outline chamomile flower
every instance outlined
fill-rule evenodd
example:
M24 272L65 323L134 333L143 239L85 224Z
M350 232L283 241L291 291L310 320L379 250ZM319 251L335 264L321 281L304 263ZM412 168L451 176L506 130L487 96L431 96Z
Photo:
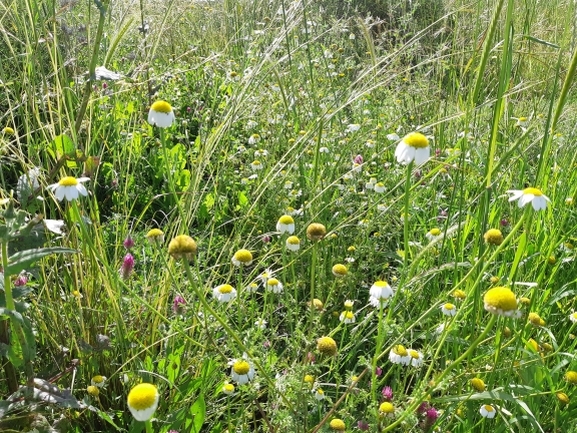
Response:
M442 231L438 228L434 228L430 230L429 230L425 236L429 241L433 241L441 237L442 235Z
M354 323L356 322L356 318L354 313L353 312L349 310L345 310L340 314L339 319L342 323L349 324Z
M94 386L99 387L99 388L103 387L107 378L105 376L99 375L95 375L97 376L92 377L91 381L91 385Z
M168 248L168 253L175 259L187 258L187 260L191 260L196 255L197 249L197 245L195 241L188 235L179 235L174 238L170 241Z
M161 230L157 228L153 228L147 232L146 236L145 236L150 243L155 244L160 244L164 242L164 234Z
M486 386L483 380L479 378L474 378L470 380L471 387L472 386L477 392L481 392L485 391L486 387Z
M335 277L341 278L346 276L348 272L348 269L342 264L335 264L332 268L332 272Z
M329 356L333 356L337 354L337 345L334 339L330 337L325 336L318 339L317 342L317 349L321 354Z
M518 201L518 207L522 208L529 203L531 203L534 210L537 211L547 208L547 203L550 202L550 199L542 193L540 189L530 187L523 190L508 190L507 193L511 195L508 201Z
M482 405L480 409L480 414L485 418L493 419L496 415L496 411L495 408L491 405Z
M292 236L288 237L285 244L287 249L294 252L299 251L300 247L300 241L298 237L296 236Z
M287 233L292 235L293 234L295 230L295 226L294 219L289 215L284 215L279 218L279 219L276 225L276 230L282 234Z
M98 387L93 385L89 385L86 390L88 393L90 395L94 397L98 397L100 392Z
M308 239L313 241L317 241L323 239L326 234L326 229L324 225L319 223L312 223L307 227L306 232L306 234Z
M231 376L232 380L241 385L245 384L252 380L255 375L255 371L251 364L250 364L248 360L243 358L237 359L232 361Z
M389 359L392 363L396 364L409 365L412 358L408 351L404 346L399 344L399 345L394 345L389 354Z
M383 182L377 182L374 186L374 191L377 193L384 193L386 190L386 188Z
M513 317L517 318L521 317L521 313L518 309L518 302L513 292L509 289L505 287L494 287L487 291L484 296L484 308L491 313L507 317Z
M441 309L442 313L447 316L455 316L457 312L456 310L456 306L453 304L451 303L447 303L443 305L442 304Z
M171 126L175 119L174 111L169 103L165 101L155 101L150 108L148 116L148 123L162 128L166 128Z
M250 165L252 170L257 171L259 171L263 169L264 168L263 163L258 160L254 160Z
M325 399L325 394L322 388L318 387L314 389L313 388L312 392L316 400L320 401L324 399Z
M65 197L67 201L73 201L77 199L80 195L87 196L88 192L82 183L91 180L87 177L75 178L71 176L66 176L57 183L47 186L54 194L58 201L62 201Z
M569 320L573 323L577 323L577 312L574 312L569 315Z
M407 351L411 359L410 360L410 364L414 367L420 367L423 363L423 361L424 357L422 353L416 350L412 349L408 349Z
M387 401L382 403L381 403L379 407L379 413L384 416L393 416L394 414L395 409L392 403L391 403Z
M393 290L387 282L379 280L374 283L371 287L369 292L370 296L369 300L370 304L374 306L378 306L385 302L392 297L394 293Z
M501 231L497 229L489 229L484 235L484 239L487 244L496 246L501 245L504 239Z
M217 299L220 302L226 303L232 300L236 297L237 293L235 288L228 284L224 284L218 286L213 289L213 297Z
M239 267L242 265L248 266L252 263L253 259L252 253L248 250L244 249L239 249L241 250L236 251L231 260L233 265Z
M229 383L225 383L222 388L222 392L227 395L233 395L235 391L235 389L234 385Z
M335 418L330 421L329 426L332 430L337 431L344 431L346 430L346 426L344 422L341 419Z
M283 289L283 285L278 279L274 278L271 278L266 281L266 290L275 294L282 293Z
M405 136L397 146L395 152L395 156L398 162L407 165L414 161L418 166L429 160L430 154L429 139L419 132L412 132Z
M155 385L148 383L141 383L132 388L128 395L127 402L130 412L137 421L148 421L153 415L159 403L159 393Z

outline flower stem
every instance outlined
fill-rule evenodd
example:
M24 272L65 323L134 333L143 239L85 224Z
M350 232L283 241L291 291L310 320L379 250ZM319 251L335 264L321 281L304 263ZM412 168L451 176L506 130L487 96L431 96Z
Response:
M410 162L407 166L406 176L404 208L404 213L403 217L404 223L404 268L407 269L409 261L409 213L410 197L411 177L413 162Z

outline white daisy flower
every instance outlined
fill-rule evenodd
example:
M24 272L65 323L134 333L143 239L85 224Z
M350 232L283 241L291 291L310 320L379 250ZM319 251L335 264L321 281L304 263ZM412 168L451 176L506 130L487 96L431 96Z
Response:
M175 116L173 110L171 106L168 102L164 101L157 101L153 103L149 111L148 118L148 123L162 128L170 127L175 120Z
M48 186L48 189L51 189L58 201L62 201L63 197L68 201L72 201L78 199L79 195L85 196L89 195L86 189L81 183L91 180L87 177L75 178L70 176L66 176L57 183Z
M224 303L229 302L235 298L237 294L237 291L231 285L227 284L223 284L218 286L213 289L213 296L220 302Z
M421 165L429 159L430 155L429 139L422 134L417 132L412 132L404 137L398 145L395 151L395 156L398 162L407 165L414 161L416 165Z
M483 417L486 418L492 419L496 416L496 412L495 408L491 405L482 405L480 409L480 412Z
M130 411L134 418L138 421L148 421L153 415L159 403L159 393L155 385L148 383L141 383L132 388L128 395L127 403Z
M513 201L518 200L518 206L521 208L525 206L526 204L531 203L534 210L537 211L547 208L547 204L551 200L538 189L536 188L526 188L523 190L508 190L507 193L511 194L509 201Z
M232 380L241 385L245 384L252 380L255 375L255 371L253 367L246 358L240 358L242 359L237 359L232 362L231 376Z

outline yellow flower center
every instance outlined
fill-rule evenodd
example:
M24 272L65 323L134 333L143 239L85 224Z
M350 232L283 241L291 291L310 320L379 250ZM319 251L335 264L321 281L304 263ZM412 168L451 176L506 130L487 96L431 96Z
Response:
M279 218L279 223L287 225L289 224L293 224L294 223L294 219L289 215L284 215Z
M337 352L337 346L335 340L330 337L322 337L317 340L317 349L323 354L331 356L335 355Z
M59 181L59 185L64 187L77 186L78 184L78 182L76 178L69 176L63 178Z
M435 228L431 229L429 233L433 236L439 236L441 234L441 230L438 228Z
M346 267L344 265L340 264L337 264L333 266L332 270L335 275L341 276L345 276L347 273L348 272Z
M448 310L452 310L455 309L455 305L450 303L446 303L444 306L444 309Z
M459 289L456 289L453 293L453 297L457 298L458 299L465 299L466 296L465 292Z
M93 377L92 380L95 383L102 383L104 380L103 376L99 375L97 375Z
M345 308L348 309L352 309L353 305L354 305L354 301L348 300L346 300L344 304Z
M157 101L151 105L151 110L159 113L163 113L167 114L171 112L172 112L172 108L170 104L168 102L164 101Z
M505 287L495 287L486 292L484 296L484 303L489 306L496 309L504 311L511 311L517 309L517 301L513 292L509 289Z
M403 138L403 142L409 146L416 148L425 148L429 146L429 140L423 134L416 132L412 132L407 135Z
M248 362L244 360L239 360L234 363L233 367L233 371L237 374L242 375L247 375L250 370L250 366Z
M345 423L340 419L336 419L336 418L332 420L331 420L329 424L329 425L332 430L339 431L345 431L346 427Z
M386 282L381 280L374 282L374 285L380 288L383 288L388 286L390 285Z
M287 238L287 243L293 245L299 245L300 243L300 241L298 237L296 236L289 236L291 237Z
M314 377L311 375L305 375L304 378L304 382L307 383L311 384L314 383Z
M494 411L494 408L490 405L484 405L485 410L490 413Z
M352 320L354 317L354 313L353 313L350 311L344 311L343 314L343 318L345 319Z
M164 234L160 229L156 228L149 230L147 234L146 235L147 238L155 238L163 236Z
M325 226L319 223L311 223L307 228L306 233L308 238L312 240L319 240L323 238L326 234L326 230Z
M168 246L168 250L169 254L175 258L180 258L186 255L192 255L196 254L197 248L197 244L190 236L186 235L180 235L172 239Z
M483 380L478 378L475 378L470 381L471 385L475 390L479 392L483 392L485 389L485 384Z
M95 397L99 395L99 391L98 387L91 385L87 387L87 391L90 395Z
M234 385L230 384L226 384L223 386L223 390L226 392L230 393L234 392L235 388Z
M418 359L420 358L419 354L416 350L410 349L409 351L408 349L408 354L414 359Z
M234 256L236 260L237 260L242 263L247 263L253 260L253 257L251 252L245 249L241 249L236 252Z
M397 345L393 347L393 352L398 355L404 357L408 355L408 353L405 347L401 345Z
M531 194L535 196L541 196L543 195L541 191L540 190L536 188L531 187L523 190L523 194L528 195L526 194Z
M389 414L394 412L394 406L389 402L384 402L380 405L379 410L382 413Z
M142 383L135 386L130 392L128 396L128 405L136 410L144 410L152 407L155 403L158 396L158 392L157 388L153 384L147 383Z
M223 294L231 293L233 291L233 287L232 286L228 284L224 284L219 287L219 292Z
M318 298L314 298L312 304L313 307L317 310L322 310L322 309L324 306L323 302L319 299Z
M279 280L275 278L272 278L268 280L267 283L268 286L277 286L279 284Z

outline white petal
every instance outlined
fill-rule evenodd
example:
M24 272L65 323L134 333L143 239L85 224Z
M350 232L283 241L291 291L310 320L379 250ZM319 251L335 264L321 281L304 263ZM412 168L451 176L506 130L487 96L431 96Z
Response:
M424 148L420 148L416 149L415 154L415 162L418 166L422 164L428 160L430 156L430 150L429 146Z
M520 207L524 207L524 206L532 201L535 197L533 194L523 194L519 200L518 206Z
M64 187L62 188L65 196L68 201L72 201L77 199L79 195L75 185L74 187Z
M65 195L65 187L57 187L55 188L54 189L54 194L58 201L62 201Z
M87 196L88 194L87 190L86 189L83 185L79 184L76 187L77 192L84 196Z

